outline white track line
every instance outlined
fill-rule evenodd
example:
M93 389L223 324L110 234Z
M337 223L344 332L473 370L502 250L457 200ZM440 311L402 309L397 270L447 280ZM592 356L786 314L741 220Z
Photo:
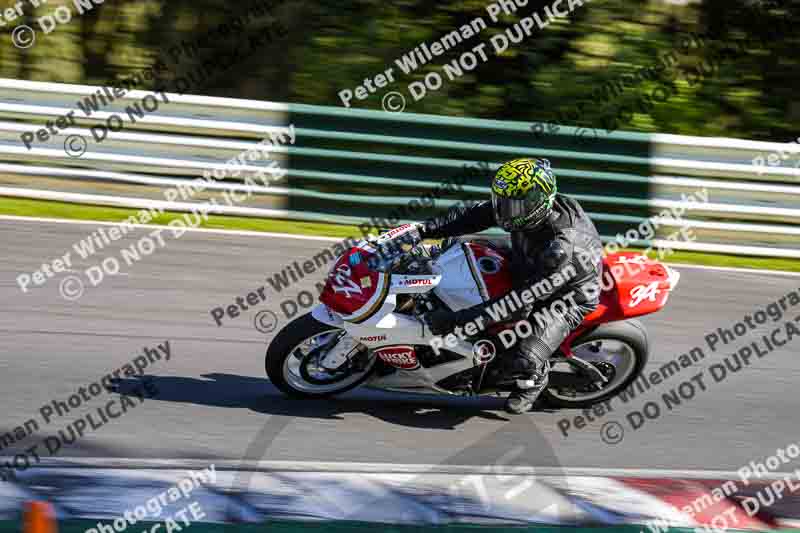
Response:
M725 271L752 274L762 274L783 276L790 277L800 277L800 272L794 272L775 270L754 269L731 267L722 267L706 265L683 264L679 263L667 263L668 265L680 268L689 268L709 270Z
M344 238L292 234L273 232L268 232L241 230L233 230L202 228L193 228L187 227L182 229L192 232L211 234L233 235L259 237L286 238L301 240L309 240L331 242L342 242ZM735 272L739 273L769 275L792 277L800 277L800 272L793 272L774 270L754 269L673 263L667 262L666 264L680 268L689 268L709 270ZM119 225L118 222L83 220L73 220L39 217L32 217L8 215L0 215L0 220L86 225ZM130 224L131 227L142 228L156 228L169 229L169 226L150 224Z
M214 234L235 235L259 237L293 238L300 240L308 240L327 241L332 242L337 241L341 242L344 238L302 235L281 233L241 230L227 230L223 229L182 227L181 229L193 232ZM68 224L116 226L121 224L118 222L98 221L88 220L73 220L49 218L6 215L0 215L0 220L21 221L26 222L30 221L35 222ZM146 229L151 228L174 229L166 225L148 224L124 224L127 226Z
M43 459L31 468L62 468L143 469L202 469L213 463L217 470L274 472L316 472L382 474L449 474L458 475L488 473L512 475L566 476L614 477L707 479L741 479L737 471L706 470L578 467L527 467L501 466L413 464L326 462L272 461L196 459L158 459L65 457L58 459ZM753 479L764 480L781 479L792 472L775 471ZM13 457L0 457L0 461L13 460Z

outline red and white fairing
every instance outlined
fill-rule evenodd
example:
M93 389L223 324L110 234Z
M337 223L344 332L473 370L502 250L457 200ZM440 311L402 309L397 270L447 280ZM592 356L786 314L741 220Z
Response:
M435 383L449 375L473 366L473 348L471 342L461 341L450 349L463 355L465 359L429 368L422 367L417 359L415 346L428 344L432 335L415 317L396 313L397 294L410 294L434 291L454 309L461 309L500 295L510 289L511 280L507 259L489 247L479 244L465 244L454 246L434 260L431 275L392 274L374 271L368 267L377 252L369 243L361 242L341 256L332 267L320 298L323 304L313 311L315 318L346 330L352 339L370 348L380 360L399 371L393 374L373 378L369 384L383 388L402 390L434 387ZM334 368L345 361L346 351L339 350L326 357L326 366Z
M454 310L464 309L506 294L511 289L512 281L508 259L489 246L477 243L467 243L447 249L436 261L435 265L444 277L435 290L436 295Z
M390 274L385 272L378 272L370 268L370 259L375 258L375 250L365 243L361 243L356 247L352 247L339 258L330 271L324 288L320 296L320 300L331 309L340 315L342 319L349 322L358 323L367 319L375 313L383 304L389 291L390 283Z

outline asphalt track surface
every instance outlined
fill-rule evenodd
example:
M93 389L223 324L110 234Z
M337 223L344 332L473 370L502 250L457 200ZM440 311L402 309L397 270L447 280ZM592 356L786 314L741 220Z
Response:
M664 311L643 320L651 335L650 371L696 346L705 348L706 359L627 405L612 399L613 413L563 437L557 421L580 411L536 412L526 417L507 417L499 399L429 398L359 389L333 401L299 401L286 399L266 380L263 364L265 349L273 334L263 334L252 326L256 313L269 308L281 316L278 298L265 279L294 259L307 259L333 243L297 238L191 232L126 269L126 275L110 277L72 303L59 296L59 276L24 294L15 279L68 250L97 225L0 220L0 238L4 259L0 267L0 373L4 419L0 427L5 432L33 417L40 421L39 408L57 398L64 401L71 393L140 355L142 348L170 340L171 360L158 362L146 370L160 393L63 449L60 456L301 461L488 465L498 463L537 466L733 470L797 441L797 384L800 380L799 338L719 383L708 383L708 388L683 405L661 415L633 432L623 416L669 389L759 336L752 333L716 353L710 353L702 337L718 327L726 327L800 286L800 277L679 267L683 279ZM115 396L104 394L41 429L34 435L0 451L2 456L32 445ZM217 327L208 310L226 305L264 284L268 300ZM600 428L609 421L620 421L626 431L623 441L611 446L601 439ZM80 261L73 267L79 271L110 255L119 256L119 242L91 260ZM287 295L310 289L325 275L322 271L288 289ZM122 243L127 246L135 241L129 236ZM137 230L136 237L153 230Z

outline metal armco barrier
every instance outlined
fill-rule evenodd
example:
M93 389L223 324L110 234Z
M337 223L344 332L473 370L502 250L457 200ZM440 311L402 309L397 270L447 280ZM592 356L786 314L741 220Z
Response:
M671 207L686 207L683 221L663 219L655 238L632 241L637 245L657 244L689 221L697 241L673 243L673 248L757 256L800 257L800 170L792 164L756 169L751 160L788 148L786 144L730 139L590 130L577 138L573 127L562 127L557 133L536 137L528 123L361 110L166 93L156 111L128 118L132 106L151 93L132 90L87 115L75 103L103 88L97 87L0 79L0 196L46 199L88 204L141 207L164 201L163 190L198 177L251 147L278 127L295 126L297 142L275 150L274 159L290 171L283 183L253 189L254 195L242 205L221 205L210 213L356 224L417 204L422 195L463 172L465 165L488 164L486 176L472 175L459 193L447 193L435 203L440 210L466 198L488 198L488 176L501 162L515 157L535 155L549 158L558 172L560 190L578 199L592 216L606 239L637 226L643 219ZM247 162L238 178L229 177L193 197L169 203L170 210L183 211L221 191L245 192L244 177L265 169L269 161ZM94 136L114 113L124 118L124 127L98 142ZM66 153L64 145L70 135L80 135L88 142L87 152L77 158ZM46 139L35 139L28 150L20 136L44 126L49 120L54 126ZM707 203L686 203L684 197L704 189L709 193ZM58 128L56 119L73 111L74 125ZM434 211L420 208L413 213L418 220Z

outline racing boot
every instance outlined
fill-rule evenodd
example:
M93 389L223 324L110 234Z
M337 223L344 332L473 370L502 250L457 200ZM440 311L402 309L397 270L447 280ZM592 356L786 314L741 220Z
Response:
M513 375L517 377L516 384L517 390L511 393L505 404L506 411L511 414L520 414L530 411L539 395L546 388L548 383L549 363L547 359L541 359L529 353L525 354L520 351L513 361Z

